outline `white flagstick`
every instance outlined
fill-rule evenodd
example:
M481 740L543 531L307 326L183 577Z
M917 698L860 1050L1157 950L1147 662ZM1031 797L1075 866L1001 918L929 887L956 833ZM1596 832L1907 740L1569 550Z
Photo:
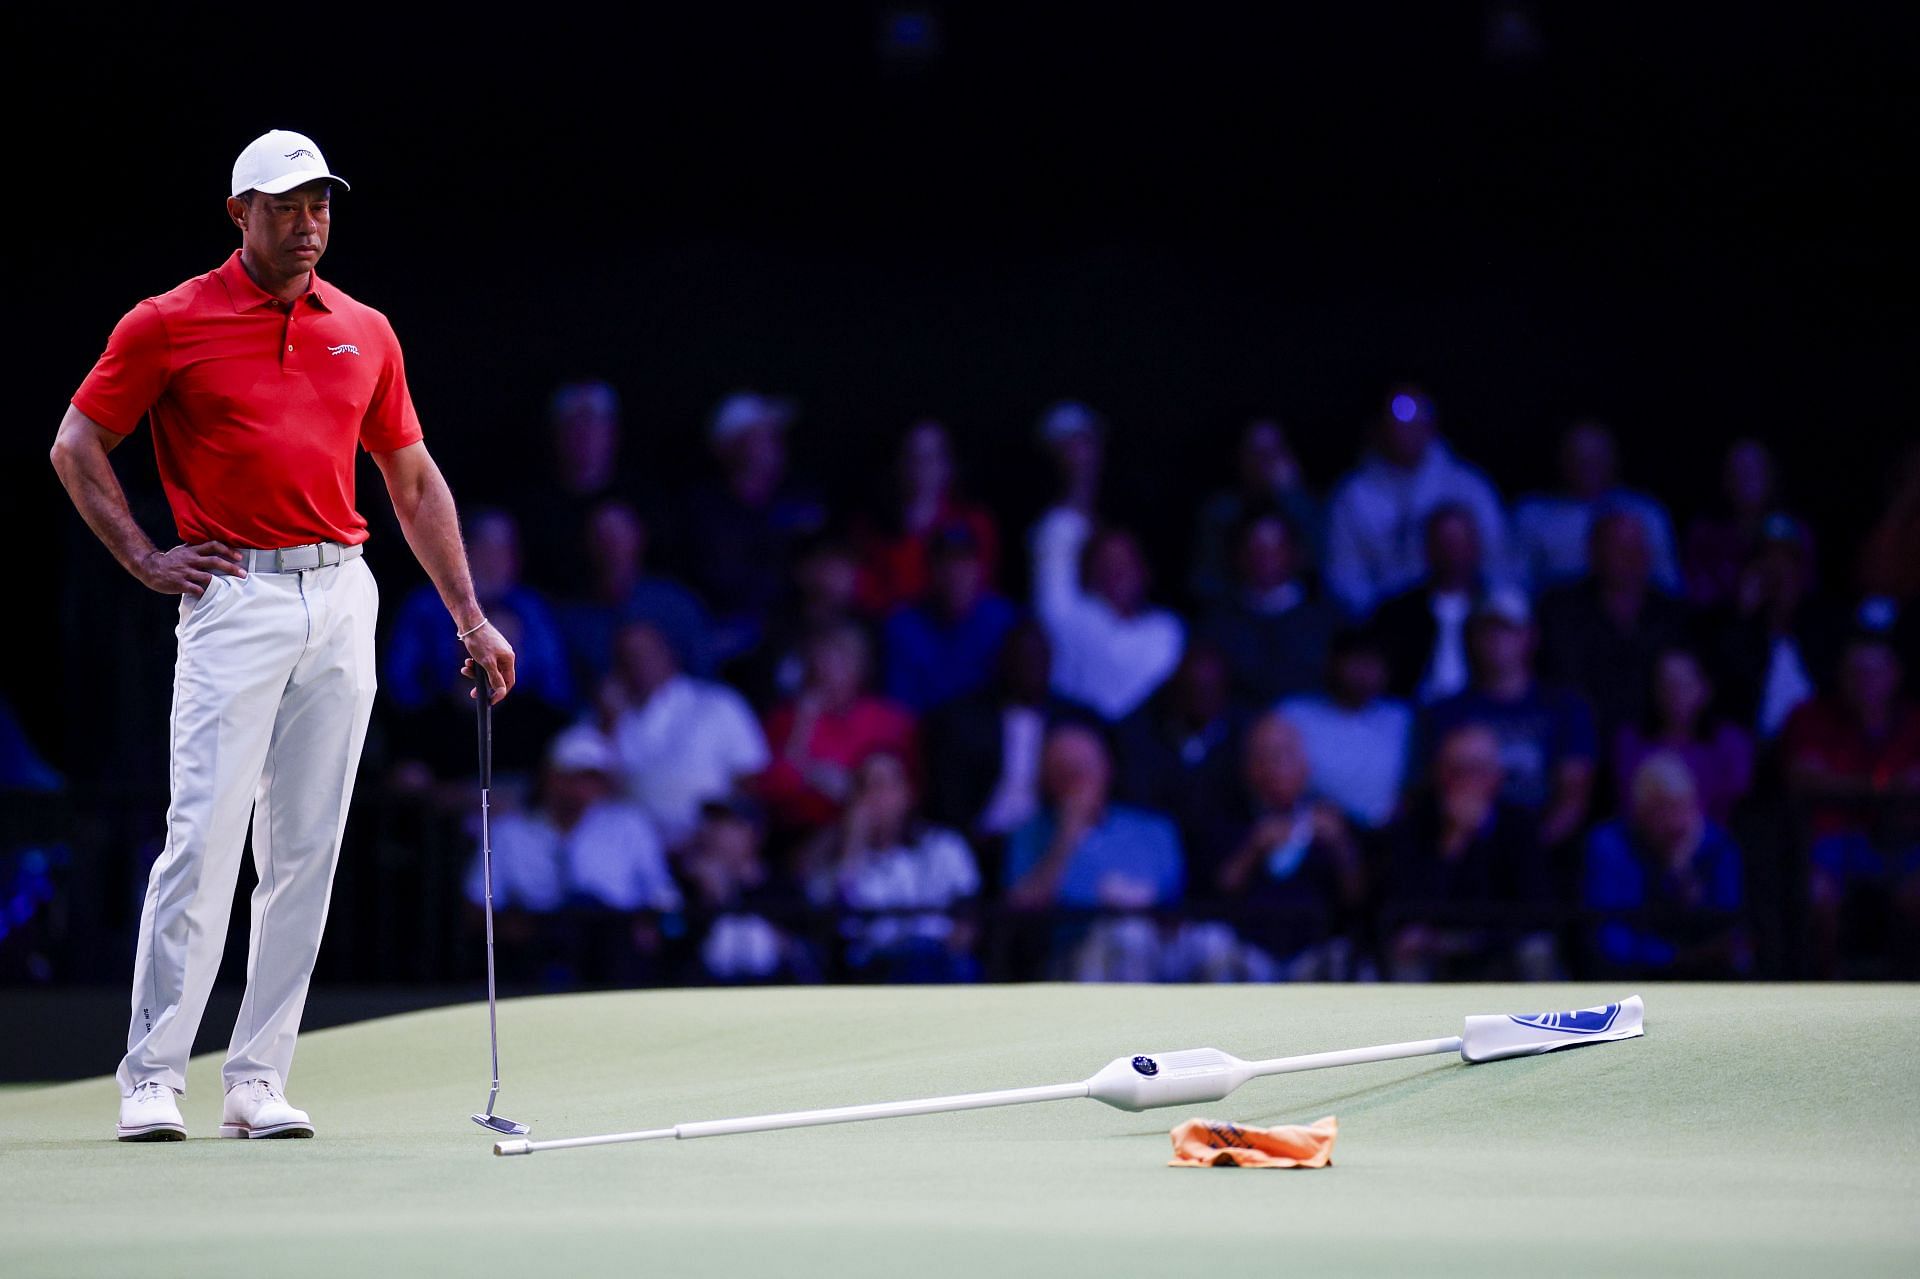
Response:
M1579 1044L1624 1039L1642 1034L1643 1004L1637 995L1620 1003L1572 1012L1518 1016L1468 1017L1464 1035L1247 1062L1217 1049L1205 1048L1118 1058L1090 1078L1079 1082L679 1124L672 1127L576 1138L496 1142L495 1155L522 1155L540 1151L666 1139L679 1140L1086 1098L1129 1111L1222 1100L1250 1079L1304 1071L1455 1052L1470 1062L1541 1053Z

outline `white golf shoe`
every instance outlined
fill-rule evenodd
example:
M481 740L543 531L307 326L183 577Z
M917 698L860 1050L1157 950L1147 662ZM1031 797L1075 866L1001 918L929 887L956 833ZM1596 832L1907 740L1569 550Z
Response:
M179 1141L186 1137L185 1125L172 1088L164 1083L150 1081L139 1085L120 1102L117 1136L120 1141L134 1142Z
M314 1134L314 1128L307 1113L291 1106L275 1086L265 1080L255 1078L243 1081L230 1088L226 1094L219 1134L225 1138L311 1138Z

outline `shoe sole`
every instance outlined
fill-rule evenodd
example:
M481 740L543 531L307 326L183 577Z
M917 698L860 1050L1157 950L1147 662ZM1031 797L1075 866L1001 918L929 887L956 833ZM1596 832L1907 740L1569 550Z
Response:
M117 1140L124 1142L144 1143L182 1141L187 1137L183 1126L163 1123L136 1127L117 1126Z
M240 1124L223 1123L219 1130L219 1137L237 1139L270 1139L313 1138L315 1129L310 1124L295 1122L258 1128Z

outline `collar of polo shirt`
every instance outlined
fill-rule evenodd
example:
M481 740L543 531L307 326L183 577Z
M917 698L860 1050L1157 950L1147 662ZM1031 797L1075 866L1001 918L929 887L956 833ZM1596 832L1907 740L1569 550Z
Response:
M244 313L264 305L277 305L280 300L260 287L243 266L240 250L235 250L227 261L219 270L219 275L228 293L236 313ZM322 284L316 271L309 271L309 287L303 298L322 311L331 311L321 293Z

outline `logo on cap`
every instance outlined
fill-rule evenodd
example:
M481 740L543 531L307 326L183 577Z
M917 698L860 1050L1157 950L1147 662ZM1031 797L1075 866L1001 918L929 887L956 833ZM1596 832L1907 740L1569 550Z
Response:
M318 159L312 151L302 148L286 154L284 158L293 159L304 156L310 159Z

